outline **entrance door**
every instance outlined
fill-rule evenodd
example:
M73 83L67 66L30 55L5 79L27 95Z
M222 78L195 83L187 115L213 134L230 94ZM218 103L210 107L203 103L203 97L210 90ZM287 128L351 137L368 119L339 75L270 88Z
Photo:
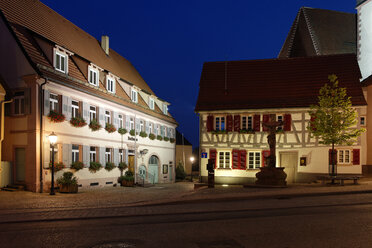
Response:
M139 175L142 179L146 179L146 167L143 165L142 164L139 168Z
M135 162L134 159L135 161L134 155L128 155L128 170L134 173L134 166Z
M159 168L159 159L155 156L154 155L150 157L148 167L149 178L153 178L153 183L158 183L158 179L159 173L158 174Z
M25 180L25 148L15 148L15 181L18 182L24 182Z
M284 171L287 175L287 180L286 178L287 183L294 183L295 181L295 175L297 167L298 157L298 156L297 152L282 152L284 153L280 153L280 165L281 167L285 167Z

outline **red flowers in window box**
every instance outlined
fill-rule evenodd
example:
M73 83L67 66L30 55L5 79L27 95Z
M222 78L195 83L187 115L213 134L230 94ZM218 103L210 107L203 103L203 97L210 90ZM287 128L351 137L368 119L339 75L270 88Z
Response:
M89 123L89 127L92 131L96 131L102 128L102 126L96 121L98 120L93 120L95 119L91 120L90 125Z
M62 114L58 113L54 111L50 111L49 116L48 114L48 118L49 118L51 122L59 123L64 121L65 120L65 116Z
M71 117L70 123L72 126L77 127L82 127L87 125L86 121L83 118L79 117L73 117L72 119Z
M116 131L116 129L114 125L109 123L106 123L105 129L108 133L112 133Z
M65 168L66 166L61 162L55 162L54 165L54 171L57 172ZM49 169L53 168L52 167L52 163L50 161L49 165Z

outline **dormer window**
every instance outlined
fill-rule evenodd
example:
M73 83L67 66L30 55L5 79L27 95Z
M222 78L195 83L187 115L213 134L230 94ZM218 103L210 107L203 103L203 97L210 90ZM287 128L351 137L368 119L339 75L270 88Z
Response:
M88 71L89 69L88 79L89 83L95 86L98 86L99 74L98 70L90 66L89 65Z
M114 78L107 76L106 79L106 87L107 91L111 93L115 93L115 82Z
M61 72L66 73L68 72L68 55L65 53L55 49L54 58L54 66L56 70Z
M165 104L163 104L163 112L166 116L168 113L168 106Z
M138 92L136 90L132 89L131 92L131 98L132 102L138 103Z
M154 99L153 98L149 98L149 106L151 110L154 110Z

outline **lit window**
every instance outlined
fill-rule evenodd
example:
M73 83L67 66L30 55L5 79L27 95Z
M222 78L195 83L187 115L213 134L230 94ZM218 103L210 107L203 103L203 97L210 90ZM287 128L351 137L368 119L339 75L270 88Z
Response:
M58 112L58 95L50 93L50 111Z
M163 104L163 112L166 116L168 113L168 106L165 104Z
M143 132L144 130L144 123L142 119L140 122L140 131Z
M17 92L15 93L14 102L14 114L17 115L23 115L25 112L25 105L24 96L24 92Z
M122 162L124 161L124 149L119 149L119 161Z
M72 111L72 117L74 118L79 117L79 102L74 100L73 99L71 103Z
M219 152L219 168L230 168L230 152Z
M96 147L90 147L90 162L96 162Z
M77 145L72 145L72 163L79 161L79 146Z
M248 155L248 165L249 169L255 169L260 168L261 162L261 153L259 152L249 152Z
M154 99L153 98L149 98L149 106L151 110L154 110Z
M106 148L105 155L105 160L106 164L107 162L111 162L111 149L110 148Z
M90 111L89 109L90 113L90 121L95 120L96 120L96 107L94 106L90 106Z
M108 92L115 93L115 82L113 78L109 77L107 77L106 87Z
M119 128L123 128L123 116L122 115L118 115L118 120Z
M251 130L253 129L253 127L252 120L253 122L252 116L242 116L242 129Z
M111 122L111 115L110 111L105 111L105 123L110 124Z
M339 150L338 153L338 159L339 157L338 163L341 164L350 164L350 150Z
M55 146L54 151L54 163L57 163L58 161L58 146ZM52 148L50 148L50 164L52 161L52 154L53 154L52 152Z
M225 117L216 117L216 121L215 123L216 127L215 130L225 130Z
M361 126L365 126L366 124L366 120L365 116L361 116L360 119L360 124Z
M134 119L132 116L130 119L130 129L133 130L134 130Z
M136 103L138 102L138 92L136 90L132 89L131 94L131 100Z
M67 71L68 65L67 66L68 58L67 54L64 53L57 50L55 50L55 52L54 57L55 55L54 62L54 66L56 70L65 73L67 73L68 69Z
M89 71L88 78L89 83L95 86L98 86L99 85L98 81L99 83L99 76L98 78L99 73L97 69L93 69L92 67L89 67Z

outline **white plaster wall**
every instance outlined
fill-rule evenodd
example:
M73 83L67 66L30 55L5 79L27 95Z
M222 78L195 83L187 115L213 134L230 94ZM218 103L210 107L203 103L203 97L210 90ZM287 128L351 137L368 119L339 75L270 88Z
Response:
M372 1L367 1L361 5L357 7L358 19L358 59L359 65L362 75L362 80L366 78L372 74Z

